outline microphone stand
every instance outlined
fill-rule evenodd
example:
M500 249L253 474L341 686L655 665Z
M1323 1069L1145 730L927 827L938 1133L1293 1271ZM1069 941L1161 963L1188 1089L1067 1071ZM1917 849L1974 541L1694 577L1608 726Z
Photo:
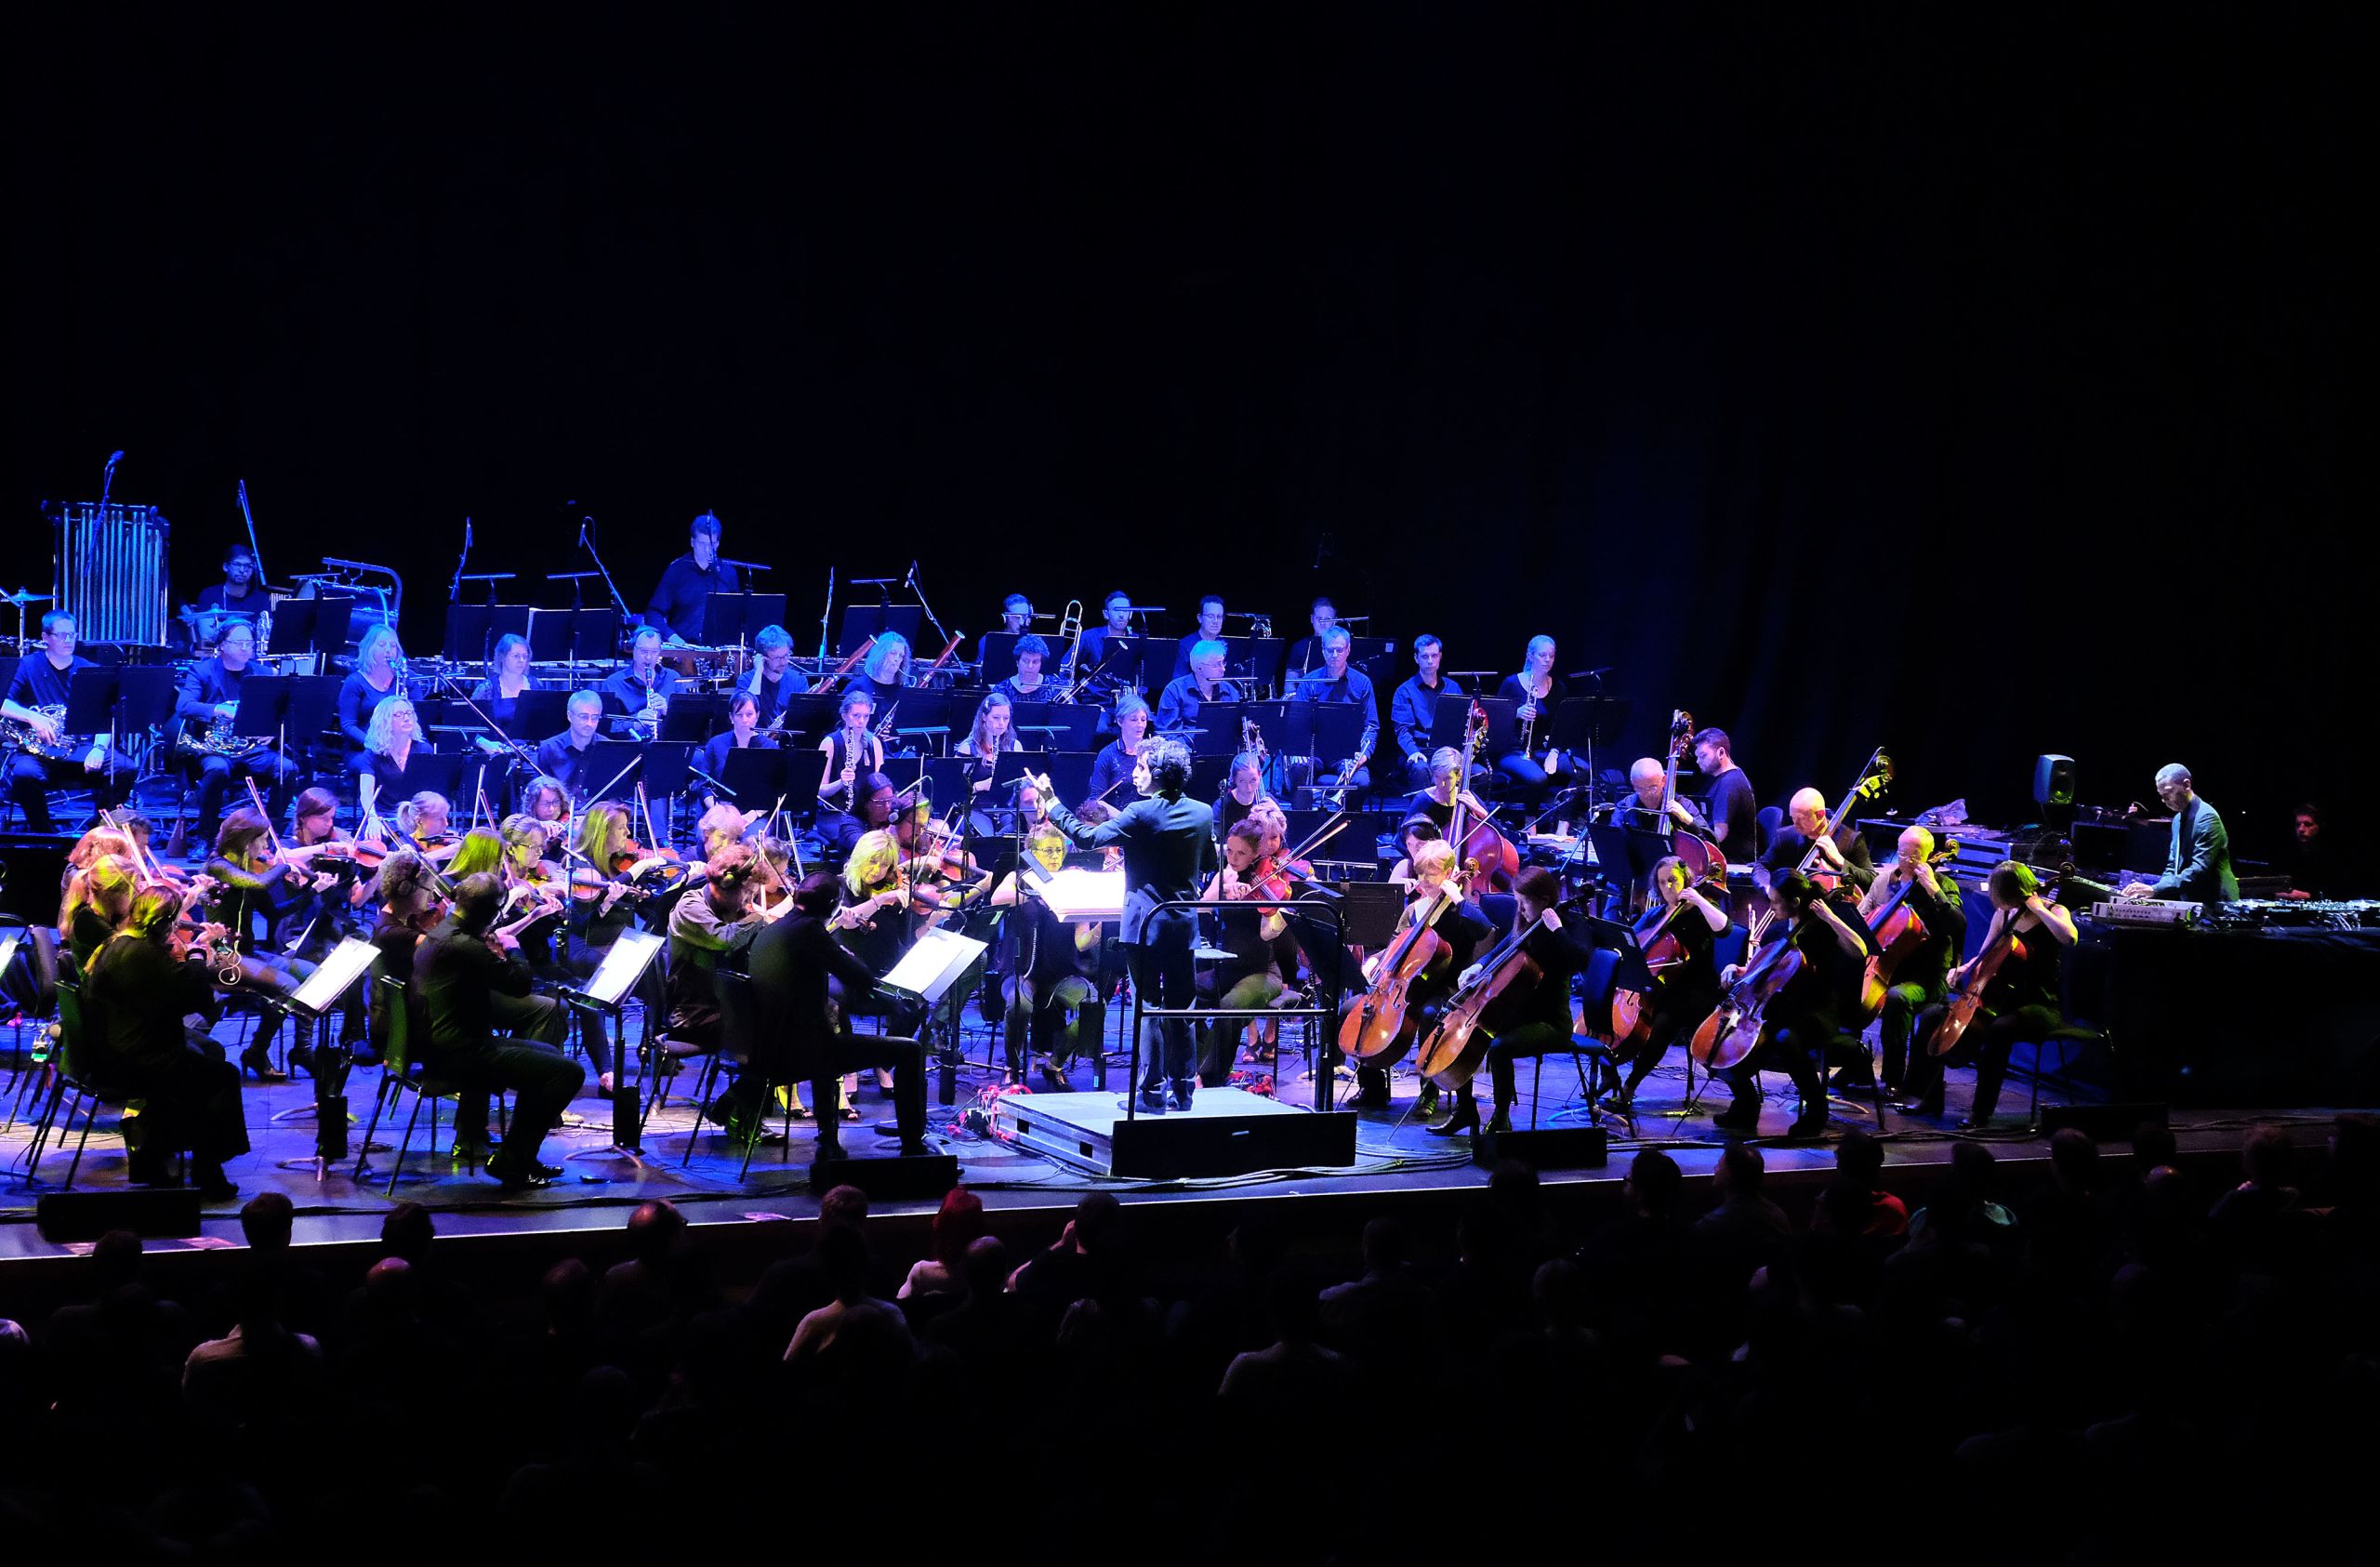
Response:
M634 618L624 599L618 592L604 563L588 535L593 525L592 517L583 517L579 542L596 564L624 624Z
M818 655L822 674L828 656L829 631L835 591L835 568L830 564L826 599L821 620L821 632Z
M450 584L450 603L459 603L460 585L464 578L464 573L472 541L471 519L467 515L463 547L457 562L455 575ZM261 576L261 564L258 572ZM243 480L243 496L245 491Z
M914 560L904 581L904 585L916 594L920 607L929 624L932 626L936 634L946 644L955 640L934 614L927 601L920 585L918 581L917 564Z

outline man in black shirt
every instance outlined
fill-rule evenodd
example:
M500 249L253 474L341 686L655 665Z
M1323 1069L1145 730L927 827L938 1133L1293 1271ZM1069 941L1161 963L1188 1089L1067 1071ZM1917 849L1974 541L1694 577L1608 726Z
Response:
M603 699L591 690L574 693L567 705L569 729L540 743L535 757L540 773L562 783L574 800L583 803L586 791L600 785L603 781L588 776L592 765L591 747L602 718Z
M256 585L257 566L253 551L245 543L233 543L223 560L224 581L205 587L184 610L184 618L192 623L195 644L200 649L217 644L229 625L242 622L253 626L270 608L270 594Z
M1790 802L1791 825L1779 829L1768 848L1755 863L1755 879L1766 887L1786 872L1797 869L1815 845L1817 855L1807 869L1812 875L1834 875L1863 893L1875 879L1876 873L1864 837L1843 823L1831 823L1826 799L1818 790L1807 787L1796 791Z
M615 735L631 737L631 724L642 729L642 738L657 738L660 721L668 709L669 695L677 688L677 673L660 664L661 636L656 629L646 625L632 637L629 663L614 671L598 688L613 719L611 727Z
M1103 604L1104 624L1090 628L1081 634L1078 669L1061 672L1061 678L1082 677L1101 668L1110 642L1137 643L1131 632L1132 599L1130 593L1117 590L1108 594ZM1119 664L1107 672L1130 684L1130 666L1122 663L1119 655Z
M217 723L227 724L234 718L255 649L254 633L248 625L235 622L225 629L215 657L194 663L183 677L177 693L176 714L190 739L201 740ZM202 749L195 754L199 792L194 850L213 840L225 794L235 777L266 780L269 788L268 808L274 820L279 818L294 764L268 746L237 757Z
M695 517L690 525L690 551L668 564L654 591L643 622L666 633L670 645L698 644L704 634L705 609L710 593L737 591L738 580L734 568L717 560L722 527L718 517L707 511Z
M1706 815L1716 841L1733 863L1748 863L1757 856L1757 801L1746 776L1732 759L1730 738L1725 731L1713 727L1702 729L1692 739L1698 767L1710 781L1706 798Z
M1419 790L1431 785L1432 729L1439 698L1447 695L1461 698L1464 694L1457 683L1441 677L1444 644L1435 635L1424 633L1413 642L1417 673L1400 684L1392 695L1391 722L1404 761L1407 788ZM1474 777L1487 771L1483 764L1474 764Z
M1190 672L1176 677L1163 689L1158 709L1157 728L1170 733L1185 725L1197 725L1202 709L1209 704L1236 704L1246 699L1237 685L1222 678L1227 653L1222 641L1202 640L1194 644L1190 651Z
M1323 638L1336 624L1335 604L1327 597L1316 597L1310 606L1311 634L1295 642L1288 650L1283 668L1284 688L1291 687L1302 676L1321 669L1324 662Z
M1292 698L1325 705L1354 705L1361 710L1363 726L1353 757L1315 757L1313 767L1300 769L1306 777L1291 778L1293 783L1311 782L1319 788L1331 786L1342 775L1348 778L1347 789L1358 795L1371 787L1367 764L1377 745L1379 724L1375 692L1370 679L1362 670L1351 667L1352 636L1334 625L1319 636L1323 660L1319 670L1299 679L1289 691Z
M487 1163L486 1172L509 1188L543 1187L561 1172L536 1160L543 1140L585 1082L585 1069L554 1049L497 1035L498 998L525 999L532 993L533 978L510 936L487 935L501 902L502 885L493 873L468 875L455 891L454 920L417 949L413 984L427 1035L420 1052L430 1072L465 1086L457 1107L457 1145L469 1146L474 1126L483 1141L491 1095L509 1088L517 1096L503 1143Z
M112 750L109 733L88 737L72 737L71 754L47 754L29 748L18 752L9 765L8 791L24 814L27 831L46 834L54 830L46 795L52 786L91 790L96 806L105 807L119 802L133 784L136 769L130 759ZM63 750L71 740L59 727L76 671L95 666L76 654L77 633L73 615L54 610L42 617L41 652L20 661L5 699L0 701L0 715L30 727L36 745Z
M2294 819L2294 836L2289 862L2290 888L2281 896L2294 900L2316 900L2342 896L2340 876L2324 837L2323 817L2319 805L2309 803L2297 806Z

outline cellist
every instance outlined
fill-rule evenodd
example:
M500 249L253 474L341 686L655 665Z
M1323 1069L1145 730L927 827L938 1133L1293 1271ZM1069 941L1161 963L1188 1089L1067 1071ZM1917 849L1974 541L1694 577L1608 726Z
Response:
M1779 931L1762 950L1780 940L1790 943L1802 961L1798 969L1764 1008L1760 1044L1739 1062L1720 1073L1731 1089L1731 1106L1712 1119L1721 1129L1749 1131L1756 1126L1761 1101L1755 1074L1765 1066L1787 1071L1800 1096L1799 1112L1788 1135L1797 1138L1814 1135L1825 1125L1827 1111L1820 1054L1840 1032L1845 1004L1862 976L1870 947L1864 928L1848 923L1818 884L1795 870L1788 870L1771 883ZM1732 985L1742 970L1732 964L1721 972L1722 986Z
M1873 928L1877 914L1906 886L1904 904L1923 926L1923 939L1898 958L1884 993L1881 1014L1881 1058L1886 1092L1897 1092L1906 1081L1911 1030L1920 1013L1942 1000L1949 970L1963 947L1967 920L1956 881L1932 868L1936 841L1928 829L1913 825L1898 834L1895 864L1872 882L1858 904L1861 918Z
M1994 868L1987 881L1994 916L1977 957L1950 970L1947 982L1951 989L1963 988L1986 952L2013 929L2015 943L1984 990L1981 1012L1960 1046L1973 1051L1977 1072L1973 1102L1960 1131L1987 1127L1996 1105L2015 1041L2036 1040L2062 1025L2060 980L2065 951L2075 944L2079 935L2070 912L2043 892L2032 868L2008 859ZM1934 1055L1928 1046L1947 1007L1938 1003L1919 1015L1910 1071L1911 1113L1931 1116L1943 1114L1943 1079L1947 1057Z
M1381 952L1368 955L1361 978L1368 989L1377 977L1381 958L1415 922L1436 916L1431 928L1449 948L1444 963L1414 979L1408 993L1408 1011L1415 1019L1416 1038L1427 1032L1436 1006L1453 988L1455 979L1482 947L1495 939L1495 928L1474 900L1456 895L1450 884L1457 870L1454 846L1443 839L1420 843L1413 857L1414 879L1396 929ZM1386 1109L1391 1099L1388 1069L1366 1065L1358 1067L1358 1091L1352 1103L1355 1109ZM1424 1082L1417 1109L1422 1114L1434 1113L1437 1096L1435 1084Z
M1537 966L1539 976L1492 1003L1503 1016L1486 1055L1496 1101L1487 1130L1497 1133L1510 1131L1510 1109L1516 1097L1514 1061L1569 1047L1572 1035L1571 979L1585 968L1593 951L1564 923L1559 910L1560 881L1550 870L1530 866L1515 879L1516 931L1521 932L1517 956L1500 948L1460 974L1465 984L1480 977L1478 971L1492 961L1518 962L1524 956ZM1456 1104L1446 1120L1428 1128L1435 1135L1450 1135L1480 1126L1473 1082L1467 1079L1455 1087Z
M1721 999L1713 951L1715 936L1726 927L1727 914L1690 883L1684 861L1673 855L1657 860L1648 876L1648 909L1633 931L1640 949L1650 954L1665 937L1678 949L1670 964L1656 974L1656 988L1646 998L1646 1036L1629 1065L1615 1103L1623 1109L1632 1103L1634 1092L1680 1038L1687 1036Z

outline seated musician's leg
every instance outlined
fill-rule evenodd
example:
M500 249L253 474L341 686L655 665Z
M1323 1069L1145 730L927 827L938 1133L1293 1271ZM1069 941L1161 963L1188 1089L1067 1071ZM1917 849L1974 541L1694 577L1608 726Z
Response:
M490 1069L496 1084L513 1089L516 1101L499 1152L489 1163L489 1173L510 1184L539 1184L537 1156L545 1137L585 1082L585 1069L576 1062L549 1049L514 1041L497 1041L492 1048Z
M46 834L54 830L48 807L49 767L45 759L30 752L20 752L10 764L8 781L9 793L23 814L27 832Z

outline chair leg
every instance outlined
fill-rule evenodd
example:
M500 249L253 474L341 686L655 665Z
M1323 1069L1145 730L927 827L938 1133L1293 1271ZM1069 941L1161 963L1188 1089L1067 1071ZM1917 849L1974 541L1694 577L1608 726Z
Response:
M706 1056L694 1086L694 1098L695 1120L681 1155L681 1169L689 1164L693 1147L698 1138L711 1086L719 1073L721 1055L715 1051Z
M1544 1062L1544 1056L1540 1053L1535 1059L1532 1080L1531 1106L1529 1125L1532 1132L1538 1129L1539 1108Z
M96 1095L84 1095L84 1098L86 1106L84 1125L62 1190L73 1190L82 1157L94 1126L101 1103ZM67 1129L72 1130L72 1115L70 1111Z
M391 1094L396 1091L396 1081L393 1076L385 1074L376 1092L371 1114L358 1150L356 1162L350 1179L360 1183L367 1171L369 1152L375 1132Z
M37 1184L38 1165L56 1129L57 1118L66 1093L66 1086L62 1074L57 1074L49 1085L50 1092L35 1125L35 1136L29 1146L26 1157L26 1183L28 1187Z
M430 1096L416 1089L413 1109L408 1118L405 1131L392 1160L390 1175L386 1190L392 1197L401 1175L403 1161L408 1149L421 1112L422 1101ZM435 1122L433 1114L433 1135Z

